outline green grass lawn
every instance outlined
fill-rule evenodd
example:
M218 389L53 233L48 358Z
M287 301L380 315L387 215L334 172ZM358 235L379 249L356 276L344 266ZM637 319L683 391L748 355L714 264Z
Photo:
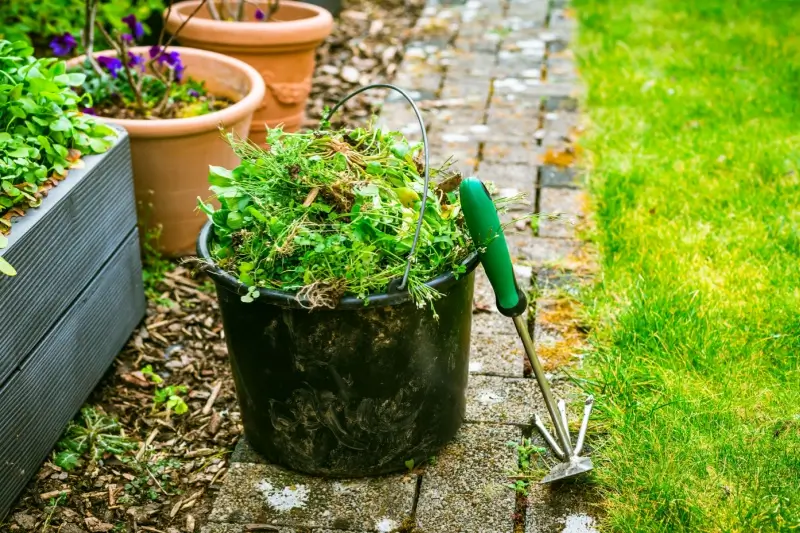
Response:
M573 0L580 26L577 51L587 94L585 107L592 125L583 140L596 216L596 239L603 257L597 288L586 297L595 353L587 362L598 397L596 475L606 506L604 526L613 531L800 531L800 2L780 0Z

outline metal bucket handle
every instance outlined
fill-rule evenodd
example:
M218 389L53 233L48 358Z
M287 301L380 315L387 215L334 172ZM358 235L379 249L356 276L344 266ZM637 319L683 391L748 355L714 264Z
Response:
M334 105L324 118L324 120L329 120L331 116L349 100L355 96L368 90L379 88L383 88L393 90L401 94L411 106L415 114L421 129L424 154L424 187L420 212L407 262L401 283L397 288L399 292L406 288L412 262L417 247L419 236L423 222L424 211L426 207L429 189L429 155L427 135L423 119L420 111L416 104L409 94L402 89L394 85L386 83L378 83L364 86L354 91L346 96Z

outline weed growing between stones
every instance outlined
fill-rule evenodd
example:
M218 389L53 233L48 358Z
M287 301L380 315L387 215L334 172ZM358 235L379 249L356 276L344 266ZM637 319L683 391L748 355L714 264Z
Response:
M536 482L542 478L547 472L544 456L547 452L545 448L534 445L530 438L523 437L520 442L510 441L506 445L516 450L518 458L518 462L517 471L509 475L510 482L507 486L520 494L527 496L529 487L532 481Z

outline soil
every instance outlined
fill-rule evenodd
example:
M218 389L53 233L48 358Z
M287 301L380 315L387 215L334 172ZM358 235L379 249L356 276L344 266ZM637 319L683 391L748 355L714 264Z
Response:
M161 533L198 532L206 522L214 496L223 483L231 454L242 430L213 283L201 275L196 277L188 267L171 264L149 292L147 315L85 405L117 418L126 436L134 441L137 449L118 457L107 452L99 461L86 460L67 473L49 460L43 464L7 516L0 523L0 532L36 531L42 533L150 532ZM318 61L308 113L313 126L324 108L361 84L390 80L402 56L403 47L423 6L420 0L345 0L344 9L332 35L318 51ZM186 386L183 396L189 409L185 414L167 413L162 405L154 408L154 394L158 387L140 371L148 364L164 380L160 386ZM367 122L383 95L370 93L350 101L339 117L353 127ZM127 117L101 108L97 112L108 116ZM150 274L162 270L151 263Z
M125 107L112 102L95 104L94 111L98 116L119 119L153 120L183 118L207 114L222 110L232 105L235 102L223 97L215 97L209 94L209 96L198 98L196 102L191 103L179 102L175 103L167 108L164 113L158 116L147 116L136 110ZM192 109L205 103L208 105L208 111L198 113Z

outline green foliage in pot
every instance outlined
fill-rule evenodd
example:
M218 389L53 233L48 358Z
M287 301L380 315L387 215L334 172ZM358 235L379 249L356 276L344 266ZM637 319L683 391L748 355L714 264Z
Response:
M82 34L85 60L81 66L75 70L85 76L86 81L81 91L92 96L95 107L86 111L102 116L125 119L184 118L210 113L227 107L231 102L223 98L216 98L205 89L204 83L184 76L185 68L180 52L168 49L188 20L196 15L202 3L185 19L180 28L161 45L164 35L160 36L159 43L152 46L144 53L130 50L145 36L142 22L132 13L122 17L123 29L109 32L97 16L103 2L99 0L84 0L86 4L86 18ZM53 41L52 45L58 55L70 55L77 42L72 38ZM112 49L109 53L95 54L96 31Z
M37 48L39 54L46 51L52 42L53 38L66 35L79 36L85 21L85 0L49 0L43 1L21 0L4 0L0 5L0 38L13 42L22 40ZM109 29L124 30L125 24L121 19L126 15L132 13L141 20L147 20L152 13L161 13L164 8L164 0L113 0L102 2L98 9L98 20ZM145 25L144 30L149 30Z
M278 129L269 131L267 151L243 140L228 139L243 162L232 171L212 166L209 178L214 195L221 205L220 210L200 202L215 227L210 250L216 263L252 289L242 299L248 301L258 296L257 287L293 292L312 307L334 307L344 294L367 298L369 294L384 293L390 282L403 276L421 207L423 192L423 167L420 161L421 145L410 145L400 133L376 129L330 130L287 134ZM461 176L444 168L431 170L432 181L424 214L424 219L409 278L408 290L418 305L435 299L439 294L424 283L446 272L464 273L461 263L474 248L463 225L457 189Z
M24 215L24 209L38 206L48 190L67 175L69 169L81 165L80 155L106 152L112 143L113 130L80 112L79 108L91 102L85 97L79 97L71 88L83 83L84 75L67 73L65 62L52 58L34 60L31 48L23 42L0 41L0 236L10 230L12 216ZM6 274L14 274L7 266L0 270Z

